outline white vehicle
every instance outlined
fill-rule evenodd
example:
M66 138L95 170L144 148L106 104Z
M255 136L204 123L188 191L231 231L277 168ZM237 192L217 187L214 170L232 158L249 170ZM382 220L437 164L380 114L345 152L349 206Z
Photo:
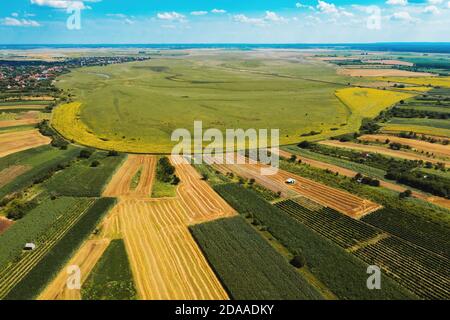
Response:
M288 184L292 185L296 183L296 180L292 178L288 178L285 182L287 184Z

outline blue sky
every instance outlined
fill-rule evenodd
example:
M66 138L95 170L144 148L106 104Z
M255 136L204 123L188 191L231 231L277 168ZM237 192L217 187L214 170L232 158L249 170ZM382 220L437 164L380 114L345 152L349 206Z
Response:
M0 44L81 43L248 43L315 43L401 41L450 41L450 0L273 0L217 0L29 0L0 0ZM71 14L67 12L68 7L80 12L80 29L68 29L67 21Z

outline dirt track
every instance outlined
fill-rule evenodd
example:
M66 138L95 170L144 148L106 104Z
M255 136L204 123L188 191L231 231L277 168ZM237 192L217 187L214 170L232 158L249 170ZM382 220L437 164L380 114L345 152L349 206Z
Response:
M399 143L405 145L411 146L414 150L433 153L435 156L446 158L450 157L450 146L436 143L432 143L420 140L404 138L399 137L390 135L376 134L378 135L363 135L357 139L364 141L377 142L375 141L384 142L388 139L392 142Z
M410 160L417 160L428 161L434 163L442 162L449 166L450 162L438 159L435 159L410 152L393 150L381 146L369 145L347 142L343 142L332 140L318 142L321 144L333 147L338 147L351 149L361 151L377 153L392 157L405 159Z
M358 172L354 171L334 165L303 157L303 156L295 155L299 161L301 159L303 164L308 164L313 167L321 169L327 169L334 173L338 173L344 176L350 177L354 177ZM412 195L417 198L427 201L446 208L450 209L450 200L440 197L433 196L429 196L420 192L412 191ZM394 183L384 181L380 179L380 186L397 192L402 192L408 189L407 188ZM280 156L289 159L292 154L284 150L279 150Z
M0 134L0 157L3 157L7 155L21 151L50 143L51 139L47 137L43 136L36 130L28 130L24 131Z
M291 196L294 194L301 195L317 203L334 209L353 218L359 218L380 208L381 206L368 200L363 199L341 190L335 189L322 184L282 170L278 170L277 174L269 175L261 175L261 169L269 167L267 165L246 163L248 164L239 164L213 165L219 170L223 172L233 172L242 177L249 179L253 178L258 183L275 192L281 191L284 196ZM284 182L289 178L293 178L297 182L293 185L289 185Z

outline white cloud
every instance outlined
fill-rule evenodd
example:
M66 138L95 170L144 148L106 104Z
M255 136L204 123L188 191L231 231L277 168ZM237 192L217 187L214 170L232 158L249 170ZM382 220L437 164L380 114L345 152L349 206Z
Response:
M447 8L449 8L450 10L450 1L448 2L447 3Z
M190 14L194 16L199 16L206 15L209 13L206 11L192 11Z
M340 11L340 12L343 16L348 17L353 17L354 15L353 13L343 10Z
M413 19L409 13L410 12L402 11L400 12L395 12L391 17L392 20L403 21L412 21Z
M429 3L433 5L438 5L443 3L445 1L443 0L428 0L428 4Z
M126 18L128 17L124 14L119 13L117 14L107 14L108 17L113 17L122 18Z
M2 19L2 24L6 26L25 27L39 27L40 25L37 21L33 20L23 19L18 19L10 17L5 17L7 18Z
M440 11L436 6L432 5L428 6L426 6L423 10L422 12L428 14L437 15L441 12Z
M83 1L73 0L31 0L31 3L36 5L43 6L60 9L74 8L83 10L84 9L89 9L90 7L85 5L84 2L98 2L102 0L81 0Z
M386 3L386 4L391 5L395 5L404 6L408 4L408 0L387 0Z
M20 15L16 12L14 12L10 15L13 17L17 17Z
M324 1L318 0L318 2L317 9L322 12L324 13L331 14L338 14L339 12L335 5L332 3L328 3Z
M266 14L264 18L266 20L274 22L286 22L287 20L287 19L283 17L278 15L274 12L270 11L266 11Z
M185 16L179 13L172 11L174 12L167 12L159 13L157 14L157 18L162 20L177 21L185 21Z
M218 14L222 14L227 12L226 10L220 9L216 9L216 8L210 11L213 13Z
M309 7L306 5L304 5L299 2L298 1L295 5L297 9L298 8Z
M238 14L233 16L234 21L242 23L251 24L260 26L265 25L265 23L264 19L256 18L250 18L243 14Z
M135 23L136 22L128 18L127 17L124 21L125 24L131 25Z

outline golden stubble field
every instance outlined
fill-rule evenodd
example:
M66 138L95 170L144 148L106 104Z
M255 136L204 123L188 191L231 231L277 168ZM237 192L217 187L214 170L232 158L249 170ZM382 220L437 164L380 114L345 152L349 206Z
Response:
M129 155L126 161L117 171L102 195L118 197L119 201L101 224L99 234L85 242L68 264L78 264L83 274L82 281L86 279L98 260L106 249L110 240L120 238L124 240L133 276L139 299L148 300L158 299L162 300L181 299L227 299L228 295L217 278L188 230L189 225L219 218L236 215L235 211L204 181L193 167L179 158L171 159L181 180L177 190L177 196L173 198L150 199L151 187L155 171L156 157L145 155ZM67 290L65 285L66 273L64 268L60 273L41 295L39 299L81 299L80 290ZM140 180L135 190L131 189L131 179L139 169L141 172Z
M0 158L17 152L51 143L51 139L47 137L41 135L38 130L29 130L25 131L15 132L0 134Z

